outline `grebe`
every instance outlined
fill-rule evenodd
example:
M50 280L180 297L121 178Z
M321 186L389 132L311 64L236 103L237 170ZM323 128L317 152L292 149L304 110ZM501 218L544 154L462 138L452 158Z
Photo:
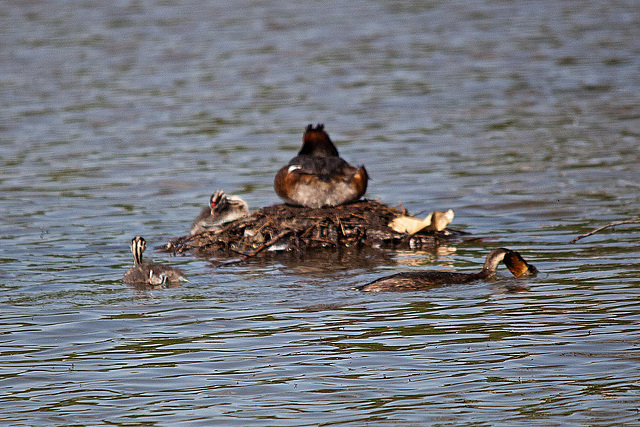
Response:
M366 169L362 166L355 168L339 157L338 151L325 131L323 124L318 124L315 128L309 123L303 136L303 144L297 156L277 172L274 182L274 188L278 196L288 204L317 208L325 206L336 206L357 200L366 192L368 177Z
M235 196L227 196L223 190L218 190L209 198L209 207L203 209L193 223L190 230L190 235L198 234L207 231L213 231L218 229L224 224L235 220L245 216L249 213L249 208L246 202L239 197Z
M149 270L149 275L148 284L155 287L156 286L164 286L166 282L167 278L166 274L164 273L157 275L154 274L153 270Z
M504 257L504 263L510 271L516 278L525 277L535 277L538 273L538 269L533 265L526 262L518 252L510 250Z
M181 281L188 281L183 271L179 269L152 262L142 262L142 254L146 248L146 240L140 236L136 236L131 241L131 249L134 259L134 266L126 272L123 278L123 282L130 284L135 284L144 283L151 284L152 279L158 278L164 275L166 282L178 284Z
M533 265L527 263L517 252L504 248L499 248L491 251L487 256L482 269L475 273L464 273L440 271L408 272L403 272L380 278L357 289L364 291L373 292L394 291L398 292L409 291L426 290L440 285L468 283L489 278L494 275L500 262L504 261L508 268L516 277L535 276L538 271Z

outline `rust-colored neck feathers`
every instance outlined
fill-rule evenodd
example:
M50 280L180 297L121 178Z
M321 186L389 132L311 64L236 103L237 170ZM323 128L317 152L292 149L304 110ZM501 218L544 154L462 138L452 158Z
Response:
M533 277L537 276L538 272L537 268L531 264L527 263L518 252L514 251L509 251L505 256L504 262L507 267L516 278L525 277Z

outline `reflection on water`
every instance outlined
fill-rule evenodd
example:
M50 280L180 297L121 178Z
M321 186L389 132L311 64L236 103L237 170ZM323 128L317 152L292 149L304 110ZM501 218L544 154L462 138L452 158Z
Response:
M569 246L571 238L609 222L637 216L640 112L640 11L634 1L530 2L282 2L245 0L236 3L171 1L67 2L63 8L48 1L0 4L0 85L3 115L0 119L0 299L2 419L14 425L161 424L307 425L328 424L632 424L638 421L638 350L639 228L633 225L608 230ZM400 202L413 214L454 209L454 227L474 234L430 251L336 251L267 257L240 263L155 253L152 258L185 269L191 282L172 288L129 287L120 280L131 264L128 240L143 234L152 247L187 233L193 219L216 188L240 195L253 208L278 202L271 185L275 172L297 151L307 123L324 123L345 160L365 163L372 178L367 196L394 205ZM357 292L354 287L394 272L429 268L474 272L494 246L515 249L542 271L537 279L515 279L503 268L494 280L403 294Z

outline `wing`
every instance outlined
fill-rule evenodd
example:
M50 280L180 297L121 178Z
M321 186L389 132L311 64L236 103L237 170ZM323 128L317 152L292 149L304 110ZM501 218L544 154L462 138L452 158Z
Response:
M302 174L315 175L324 181L330 181L338 176L350 179L355 174L356 170L345 161L338 157L322 157L301 155L294 158L288 163L288 171Z

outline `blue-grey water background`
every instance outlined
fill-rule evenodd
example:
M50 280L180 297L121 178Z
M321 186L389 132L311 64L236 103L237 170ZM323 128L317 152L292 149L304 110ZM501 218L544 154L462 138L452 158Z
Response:
M637 423L640 416L640 227L620 225L569 246L569 239L608 222L638 217L640 194L640 7L635 0L503 1L337 1L40 0L0 2L0 376L3 425L327 425L331 424L616 425ZM210 194L220 188L244 198L253 209L279 202L272 189L273 174L297 152L307 123L324 123L345 160L366 166L372 178L367 196L421 214L452 207L455 226L483 239L442 246L433 251L351 256L333 253L272 259L218 268L208 260L189 256L170 257L148 250L145 256L186 269L191 281L176 289L135 289L120 281L132 262L128 241L139 233L154 247L185 233ZM516 248L543 273L537 279L515 280L502 270L497 280L404 294L359 292L353 287L390 272L437 268L474 271L492 247ZM527 286L528 292L507 292L512 284Z

